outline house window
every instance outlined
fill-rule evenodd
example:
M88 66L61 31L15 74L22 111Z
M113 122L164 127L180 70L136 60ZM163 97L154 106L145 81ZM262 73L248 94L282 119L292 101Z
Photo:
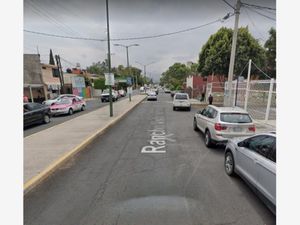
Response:
M53 77L59 77L60 75L58 68L52 68L52 71Z

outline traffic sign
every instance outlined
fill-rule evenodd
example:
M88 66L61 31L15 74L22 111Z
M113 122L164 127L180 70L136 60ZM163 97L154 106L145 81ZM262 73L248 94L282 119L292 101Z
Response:
M109 85L113 86L115 84L114 75L113 73L105 73L105 85Z

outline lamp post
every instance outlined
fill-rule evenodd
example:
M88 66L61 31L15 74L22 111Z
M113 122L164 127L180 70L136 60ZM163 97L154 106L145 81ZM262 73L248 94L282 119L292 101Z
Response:
M120 44L114 44L114 46L118 46L126 48L127 63L127 67L130 71L129 62L129 57L128 48L131 47L135 46L139 46L139 44L124 45ZM135 87L137 87L137 76L135 80ZM131 71L130 72L131 74Z
M106 9L107 25L107 37L108 51L107 55L108 55L108 69L109 75L111 72L111 60L110 43L110 39L109 22L109 15L108 0L106 0ZM113 111L112 96L112 87L113 86L109 85L109 93L110 109L110 117L114 116L113 115Z
M144 70L144 78L146 78L146 67L152 64L156 63L157 62L152 62L147 64L143 64L137 61L136 62L136 63L142 66L143 66Z

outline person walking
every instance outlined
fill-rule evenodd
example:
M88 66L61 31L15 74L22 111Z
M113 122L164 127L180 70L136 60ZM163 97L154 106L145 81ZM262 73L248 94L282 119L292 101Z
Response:
M209 104L212 105L213 99L213 97L210 93L208 100L209 100Z

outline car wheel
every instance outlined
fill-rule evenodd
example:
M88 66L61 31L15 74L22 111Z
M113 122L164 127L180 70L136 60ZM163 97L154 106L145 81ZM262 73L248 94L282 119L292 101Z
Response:
M213 143L212 145L211 135L209 131L210 130L206 130L205 135L205 145L208 147L212 147Z
M199 131L199 128L197 126L197 122L195 118L194 117L193 123L193 127L194 131Z
M102 104L104 101L102 98L101 100Z
M191 111L191 107L188 107L188 111Z
M81 111L85 111L85 105L82 105L81 110Z
M173 107L173 111L176 111L176 107Z
M50 122L50 118L48 114L45 114L43 120L44 123L46 124Z
M71 107L68 112L69 115L72 115L73 113L73 109Z
M224 160L225 171L227 175L232 176L234 175L234 161L232 153L228 151L225 155L225 162Z

